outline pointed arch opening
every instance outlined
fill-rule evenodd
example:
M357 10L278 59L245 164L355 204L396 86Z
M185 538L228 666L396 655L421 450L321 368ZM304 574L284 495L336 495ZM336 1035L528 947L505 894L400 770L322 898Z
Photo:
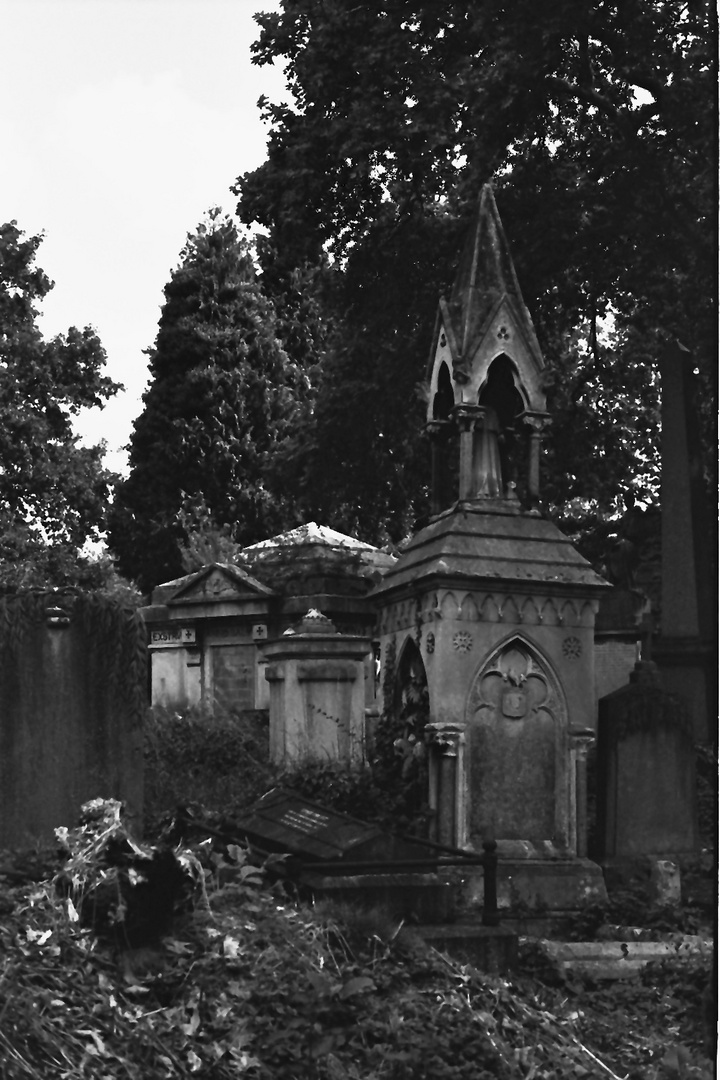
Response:
M426 728L429 721L429 696L427 674L417 642L408 636L401 647L396 664L392 700L385 703L386 717L384 728L383 745L376 745L380 759L384 761L394 784L399 784L398 793L401 797L401 813L409 819L403 827L412 829L417 826L427 804L428 782L428 767L426 747Z
M458 450L458 439L455 424L451 422L455 403L455 394L449 369L447 363L441 362L438 372L437 388L432 400L432 421L428 426L432 434L432 478L431 491L432 513L439 514L455 501L457 489Z
M476 450L478 461L476 470L482 478L487 494L514 494L524 503L528 501L527 480L527 465L529 449L528 434L520 418L527 408L516 364L503 352L494 359L489 368L487 376L478 393L478 403L484 410L481 439Z
M408 636L402 646L397 663L393 696L393 710L396 717L402 721L406 730L404 734L406 738L412 733L416 738L424 737L424 728L429 719L428 679L422 655L416 642Z
M437 389L433 399L433 407L432 411L433 419L438 420L449 420L453 408L455 403L453 388L449 370L447 364L443 362L440 366L438 374Z

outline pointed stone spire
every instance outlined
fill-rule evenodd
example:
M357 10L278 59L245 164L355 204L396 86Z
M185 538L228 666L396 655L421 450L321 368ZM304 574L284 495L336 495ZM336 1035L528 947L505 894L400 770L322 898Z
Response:
M471 228L461 258L449 301L445 306L451 325L451 336L456 354L453 358L454 377L459 382L469 379L473 357L487 329L487 324L504 300L510 305L527 346L539 368L543 367L544 363L531 318L523 300L508 243L499 215L491 186L486 183L482 188Z

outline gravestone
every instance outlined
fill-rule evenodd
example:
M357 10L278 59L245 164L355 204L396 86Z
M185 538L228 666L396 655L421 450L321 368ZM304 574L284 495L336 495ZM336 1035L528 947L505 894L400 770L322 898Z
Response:
M0 847L19 847L52 840L54 827L74 824L82 803L95 798L118 798L126 804L129 822L139 831L141 825L143 792L143 722L145 706L146 643L142 621L135 611L123 608L108 598L69 592L28 592L0 601Z
M643 661L637 664L629 684L602 699L599 704L598 754L598 837L602 863L610 865L644 859L665 860L695 852L698 843L695 789L695 756L691 722L682 701L662 689L655 663Z

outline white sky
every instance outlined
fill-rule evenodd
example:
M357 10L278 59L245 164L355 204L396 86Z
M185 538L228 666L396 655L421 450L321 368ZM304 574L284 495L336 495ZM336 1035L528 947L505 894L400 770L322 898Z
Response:
M228 189L237 176L263 162L267 132L255 103L261 94L287 101L281 70L251 65L249 48L260 32L252 17L256 10L278 10L277 0L0 0L0 146L0 222L14 219L27 234L45 233L36 261L56 284L43 306L41 330L48 337L71 326L94 326L108 354L107 373L127 388L101 412L96 409L81 418L79 430L86 442L107 441L106 465L114 469L126 468L124 451L148 380L144 349L154 344L163 290L188 234L213 204L233 212L236 201Z

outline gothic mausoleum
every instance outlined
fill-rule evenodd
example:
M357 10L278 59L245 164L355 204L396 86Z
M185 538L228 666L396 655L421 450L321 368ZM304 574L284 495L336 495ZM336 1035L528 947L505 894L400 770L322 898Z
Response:
M433 518L414 536L375 591L383 662L395 664L397 682L426 680L431 740L430 797L436 812L436 840L481 851L484 839L496 839L509 902L569 909L603 892L601 870L585 856L585 758L596 724L594 629L600 598L609 588L562 533L539 513L541 438L548 419L542 377L545 364L524 302L490 186L483 188L476 216L449 299L440 301L428 371L427 430L431 440Z
M428 708L419 737L429 745L430 799L437 842L481 851L484 840L497 840L506 903L567 910L603 895L602 874L586 854L586 756L597 728L597 698L624 685L636 661L646 613L640 594L611 589L539 508L541 445L548 416L543 379L545 364L519 284L490 186L484 188L449 299L440 300L428 368L426 428L432 450L432 516L397 557L313 522L242 550L233 565L214 564L157 588L144 612L150 639L153 704L179 709L198 704L238 712L261 709L269 711L271 756L277 761L296 760L308 754L360 762L366 752L368 721L384 706L398 705L409 685L420 685ZM394 701L383 702L380 687L393 689Z

